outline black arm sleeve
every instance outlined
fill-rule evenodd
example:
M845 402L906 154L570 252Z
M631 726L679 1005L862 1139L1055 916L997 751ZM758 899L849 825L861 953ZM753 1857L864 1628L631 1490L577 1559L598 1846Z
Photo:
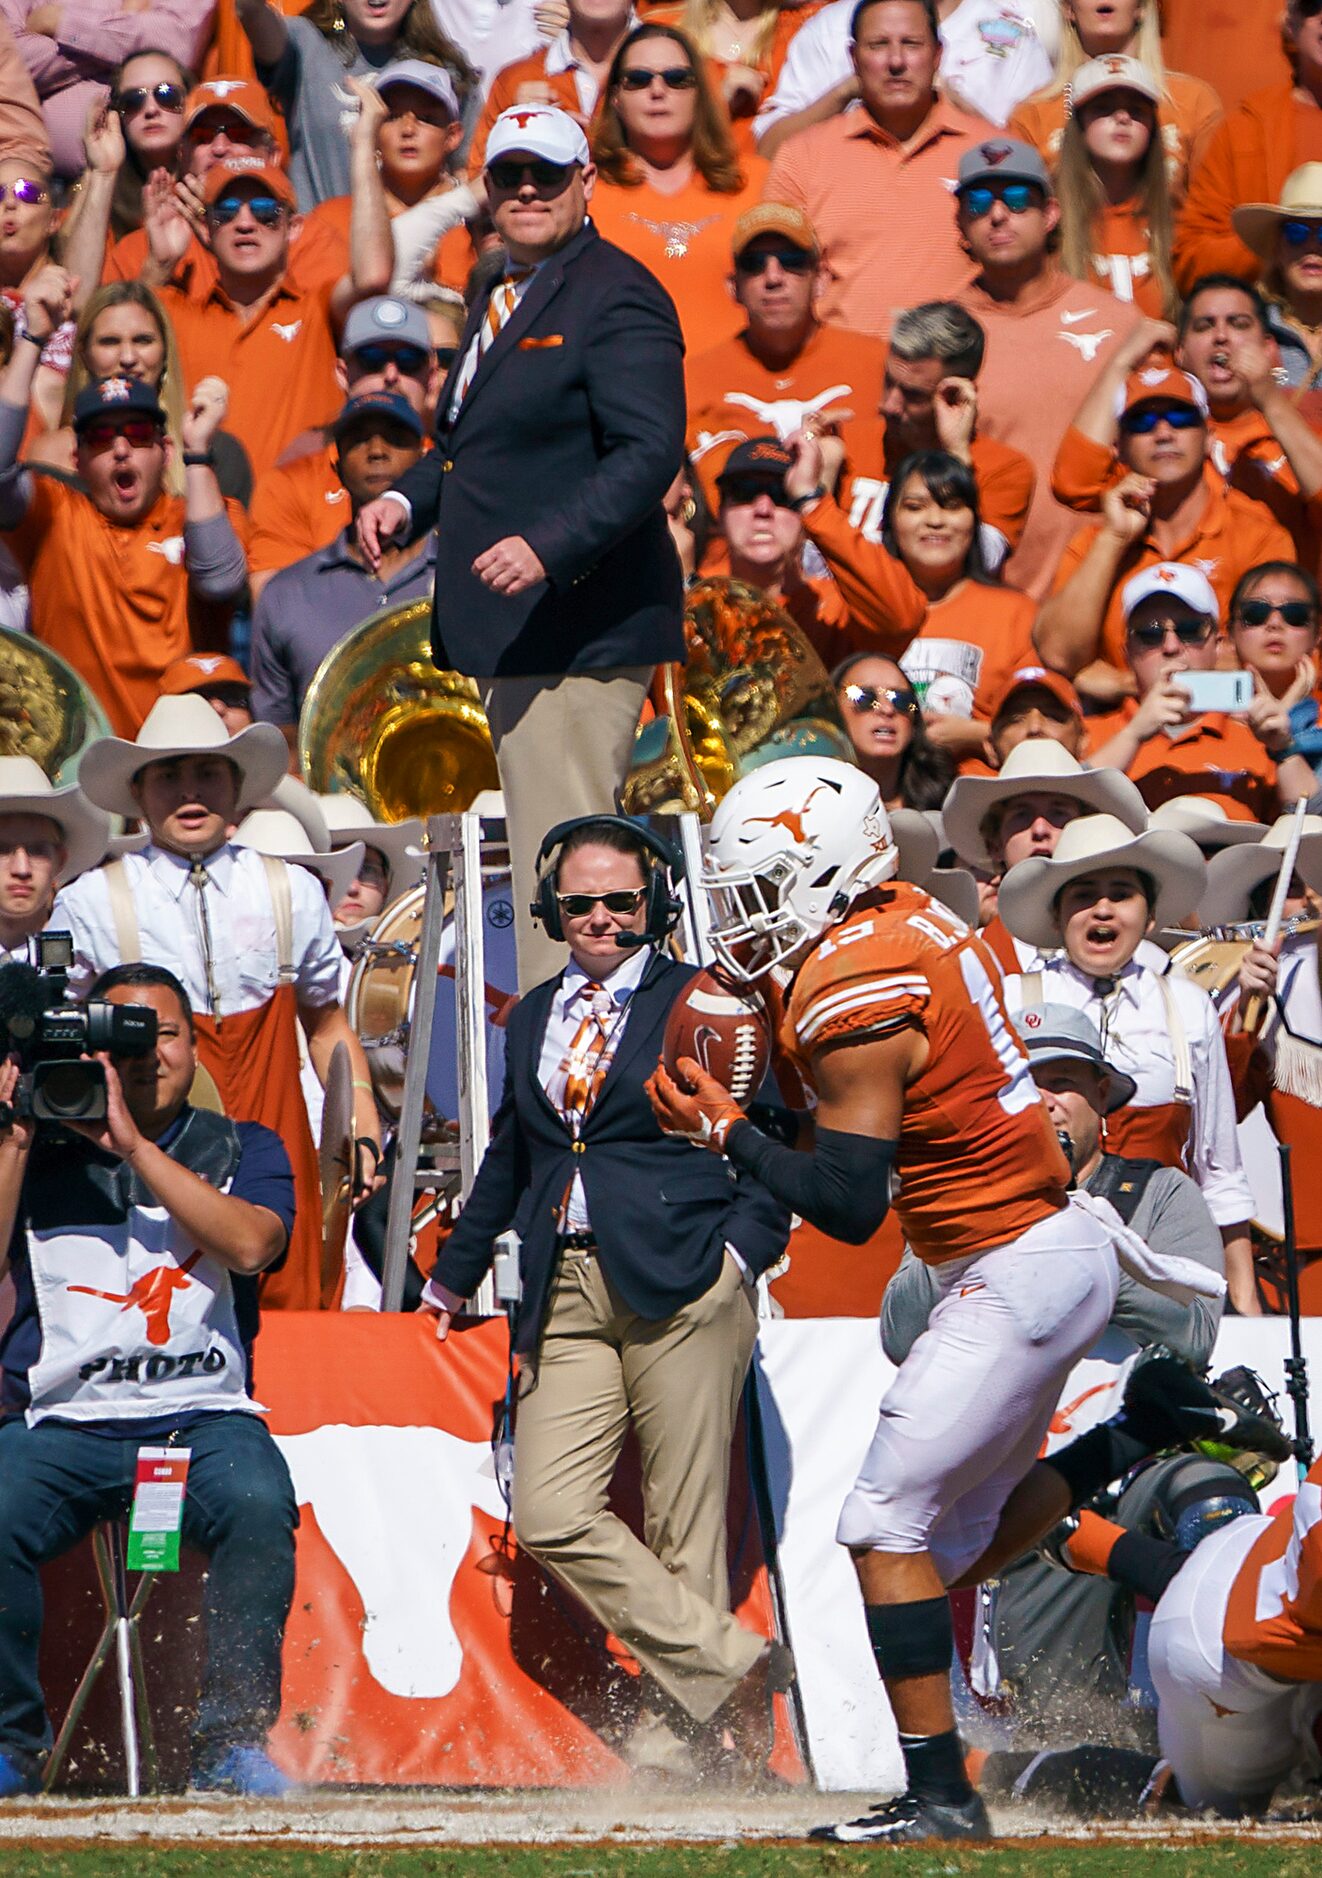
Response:
M879 1228L889 1210L892 1172L898 1143L837 1131L818 1129L813 1153L800 1153L767 1138L747 1120L732 1126L726 1141L726 1156L735 1166L761 1182L778 1200L831 1237L852 1244L863 1244Z

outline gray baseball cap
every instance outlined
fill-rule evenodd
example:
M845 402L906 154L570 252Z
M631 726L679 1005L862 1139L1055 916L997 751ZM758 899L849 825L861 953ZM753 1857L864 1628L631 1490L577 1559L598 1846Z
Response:
M1090 1019L1079 1009L1058 1002L1026 1007L1014 1016L1014 1025L1028 1051L1030 1065L1060 1060L1083 1061L1110 1080L1111 1085L1104 1113L1110 1114L1127 1104L1135 1095L1136 1083L1132 1077L1118 1070L1106 1060L1098 1031Z
M971 146L963 155L958 166L956 190L957 195L975 184L1010 181L1027 182L1039 186L1048 198L1054 196L1054 188L1042 156L1035 147L1011 137L995 137Z
M454 84L449 72L444 67L413 57L396 63L375 77L374 82L377 90L383 94L391 88L400 85L411 85L428 93L446 106L451 116L457 119L461 113Z
M367 344L391 342L416 346L431 354L432 340L424 310L414 303L389 295L380 295L361 301L352 308L346 320L339 349L341 356L347 356Z

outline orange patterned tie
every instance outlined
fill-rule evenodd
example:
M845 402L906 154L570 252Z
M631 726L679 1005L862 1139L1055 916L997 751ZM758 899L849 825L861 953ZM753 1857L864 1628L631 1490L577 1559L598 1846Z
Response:
M612 1052L608 1049L616 1015L615 999L599 983L588 980L576 994L587 1006L560 1067L563 1077L563 1089L558 1106L572 1131L577 1135L600 1090L609 1069Z
M520 283L532 274L533 268L511 263L506 274L491 291L485 316L475 343L471 344L450 402L451 418L462 403L475 376L481 360L513 313L517 304L517 290Z

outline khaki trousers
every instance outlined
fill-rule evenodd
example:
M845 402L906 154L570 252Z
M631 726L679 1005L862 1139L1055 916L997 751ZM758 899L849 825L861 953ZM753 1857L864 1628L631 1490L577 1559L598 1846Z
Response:
M535 858L544 835L554 824L577 816L616 812L617 798L629 769L636 729L654 667L643 666L574 674L480 679L505 805L512 869L519 987L521 994L558 972L565 965L565 949L532 921L528 910L537 882Z
M728 1255L712 1288L668 1319L650 1322L630 1312L607 1282L595 1254L565 1253L555 1274L533 1383L518 1405L513 1492L513 1520L519 1542L629 1648L652 1679L699 1723L709 1720L760 1656L766 1640L739 1624L729 1611L726 1514L730 1453L739 1398L756 1337L755 1300ZM608 1489L631 1421L642 1455L644 1542L607 1507Z

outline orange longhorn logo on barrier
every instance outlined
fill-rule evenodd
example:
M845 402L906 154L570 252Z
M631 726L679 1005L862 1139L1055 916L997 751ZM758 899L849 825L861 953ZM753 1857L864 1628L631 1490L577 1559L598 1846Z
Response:
M817 795L827 789L827 784L818 784L798 809L783 809L771 817L747 817L749 825L762 824L785 829L796 843L805 842L808 838L803 827L803 820L808 808Z
M170 1339L169 1317L173 1293L190 1288L191 1282L186 1275L203 1255L199 1248L182 1266L163 1265L139 1278L127 1294L117 1294L81 1285L66 1286L69 1292L87 1295L120 1304L123 1312L136 1307L142 1311L147 1324L146 1339L154 1347L164 1346Z

